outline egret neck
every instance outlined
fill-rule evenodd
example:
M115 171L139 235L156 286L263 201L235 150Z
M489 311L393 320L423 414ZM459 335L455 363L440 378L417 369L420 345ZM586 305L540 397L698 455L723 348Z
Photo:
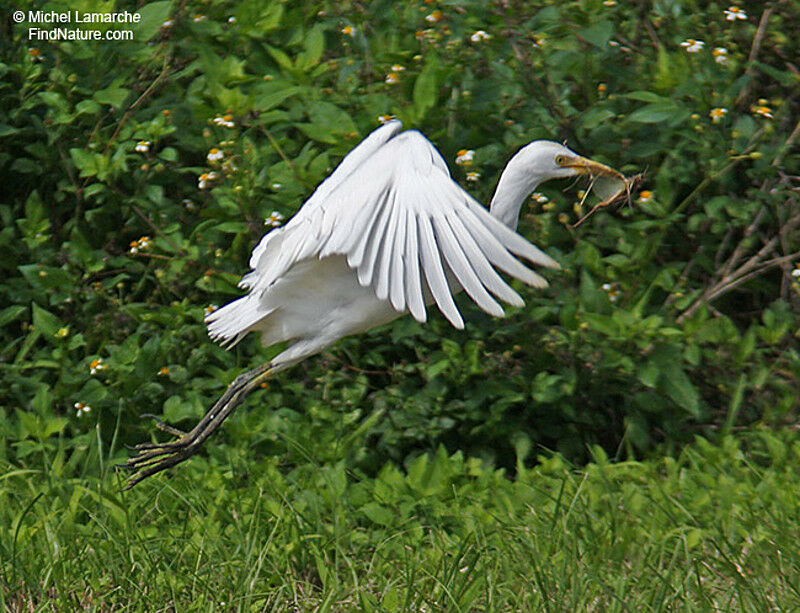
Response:
M548 178L533 171L526 162L528 155L524 147L511 159L500 178L494 195L490 204L490 214L496 218L512 230L517 228L519 215L523 202L536 188L539 184Z

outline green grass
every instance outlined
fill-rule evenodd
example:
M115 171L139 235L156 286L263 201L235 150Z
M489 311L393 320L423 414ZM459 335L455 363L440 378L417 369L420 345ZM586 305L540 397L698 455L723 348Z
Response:
M0 595L6 610L188 611L423 611L743 611L796 610L800 605L800 504L800 444L791 433L764 432L725 438L718 446L699 439L676 459L612 463L596 449L593 462L580 470L569 466L558 456L542 457L536 468L521 468L515 479L458 454L421 456L402 469L388 464L374 479L349 473L344 464L279 466L276 459L251 459L246 448L217 447L167 476L154 478L123 494L106 455L101 480L87 473L98 457L96 445L82 452L85 469L77 461L31 453L27 467L0 465L0 523L8 528L0 534Z

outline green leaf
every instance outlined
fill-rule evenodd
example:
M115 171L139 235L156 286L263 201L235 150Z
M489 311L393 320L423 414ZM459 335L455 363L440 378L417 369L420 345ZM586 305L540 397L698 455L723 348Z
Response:
M27 312L27 308L21 305L14 305L4 309L0 311L0 328L15 320L21 315L26 312Z
M310 139L328 144L337 144L340 140L338 136L335 135L331 129L326 126L306 123L295 124L295 126Z
M6 124L0 124L0 137L8 136L9 135L18 133L20 130Z
M237 23L243 33L254 38L262 38L268 33L280 25L284 12L283 2L268 2L261 0L251 0L244 2L237 3L235 15Z
M102 104L106 104L120 109L130 93L129 89L113 86L108 88L96 91L92 97L96 101Z
M266 45L266 49L278 65L280 67L288 71L294 71L294 65L290 57L286 53L279 49L270 45Z
M640 101L654 103L661 103L668 102L670 99L649 91L635 91L624 94L621 94L620 97Z
M414 82L413 93L413 100L417 121L421 121L429 109L430 109L436 104L438 96L438 84L437 80L438 60L435 55L430 55L424 67Z
M71 158L76 167L80 172L80 177L89 177L99 175L107 165L102 154L90 152L83 149L71 148L69 151Z
M700 395L683 369L680 347L672 345L661 345L653 350L650 355L650 359L658 368L661 374L658 385L663 392L680 407L695 417L699 417L700 407Z
M614 27L612 22L604 20L598 22L587 28L581 31L579 35L587 41L604 50L608 48L608 43L613 34Z
M32 305L32 314L33 324L38 331L46 338L53 338L63 325L57 317L34 302Z
M320 101L309 105L308 114L313 124L326 127L335 133L344 134L354 133L358 131L352 119L348 113L331 102Z
M580 120L584 128L591 130L615 117L617 114L609 109L598 107L592 108L583 115Z
M685 118L689 114L672 102L659 102L650 104L635 111L628 116L628 121L642 123L659 123L673 119Z
M395 523L396 513L388 508L376 502L370 502L360 508L360 511L364 513L370 521L382 526L391 526Z
M299 68L306 71L318 64L322 56L325 42L323 30L321 26L316 26L307 33L304 42L304 52L299 55L297 59L297 64Z
M277 106L287 99L299 93L302 89L297 86L288 86L283 83L262 83L255 86L250 95L252 109L261 112L267 111Z
M137 10L141 17L139 23L135 24L134 29L135 40L143 43L151 39L161 28L163 23L168 20L172 9L172 2L168 0L162 0L145 4Z

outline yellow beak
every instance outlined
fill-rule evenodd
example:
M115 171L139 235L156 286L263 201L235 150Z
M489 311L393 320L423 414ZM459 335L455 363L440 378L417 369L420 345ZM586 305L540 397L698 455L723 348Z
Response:
M605 177L615 179L624 182L625 178L623 174L608 166L581 156L563 156L564 159L558 161L562 167L575 169L579 174L586 175L592 178L597 177Z

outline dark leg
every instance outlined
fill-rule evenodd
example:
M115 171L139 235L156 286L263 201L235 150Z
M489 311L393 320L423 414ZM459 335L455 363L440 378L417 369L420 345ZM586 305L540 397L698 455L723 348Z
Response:
M184 461L196 453L205 440L209 437L245 398L275 371L270 364L265 364L237 377L218 400L195 427L190 432L185 433L168 425L156 418L156 427L179 437L176 441L159 444L144 443L135 447L137 454L119 467L133 471L124 490L128 490L144 479Z

